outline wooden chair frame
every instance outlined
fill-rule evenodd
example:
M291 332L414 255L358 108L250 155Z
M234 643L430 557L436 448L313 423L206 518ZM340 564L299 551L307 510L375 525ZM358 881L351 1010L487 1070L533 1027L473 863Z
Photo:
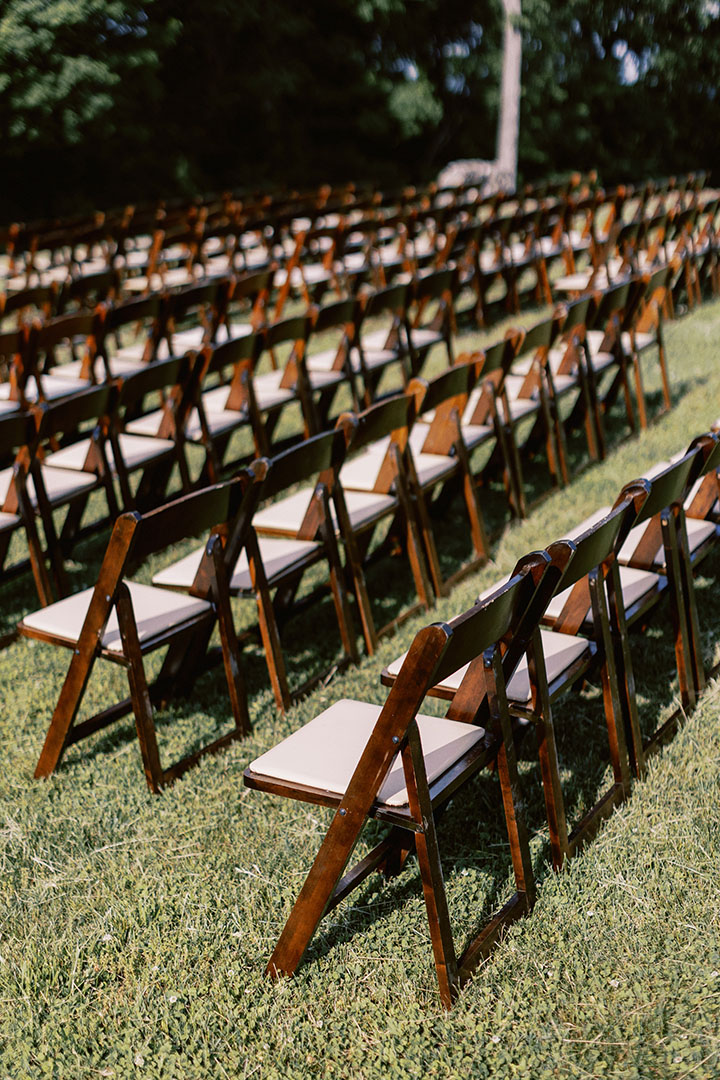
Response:
M335 815L266 969L272 977L295 972L322 917L378 868L389 877L398 873L413 848L418 859L441 998L446 1009L451 1007L466 980L499 939L505 926L532 909L535 891L530 856L520 806L516 798L517 770L505 684L528 644L549 591L542 581L550 561L544 553L535 553L518 575L483 606L477 606L448 624L435 624L418 632L398 679L390 692L343 795L263 776L250 765L243 776L248 787L334 808ZM453 941L441 865L436 819L450 796L458 798L466 782L491 760L497 760L516 885L514 896L457 957ZM468 663L470 667L448 712L448 719L484 726L488 734L436 780L429 784L416 719L427 691L446 674ZM381 786L398 752L401 757L410 802L404 809L377 802ZM343 873L368 816L390 824L390 834L353 868Z
M70 666L58 700L35 773L36 778L48 776L56 770L66 748L133 711L146 779L151 791L156 792L168 785L207 753L217 751L250 731L244 682L239 661L238 645L229 604L225 550L233 550L238 540L232 535L248 526L247 502L254 503L256 492L251 478L246 476L184 497L144 516L136 512L123 514L116 521L78 640L74 642L20 624L20 633L72 649ZM140 643L131 596L124 578L131 566L186 536L213 529L190 594L210 602L210 609L191 617L166 632L160 631ZM187 693L203 666L209 640L216 621L219 625L223 658L234 719L233 730L166 768L161 764L151 705L163 702L171 695ZM96 659L106 659L121 665L127 672L131 696L78 723L77 716ZM162 646L170 646L155 684L148 686L142 657ZM102 641L112 610L117 612L123 647L122 654L103 647Z

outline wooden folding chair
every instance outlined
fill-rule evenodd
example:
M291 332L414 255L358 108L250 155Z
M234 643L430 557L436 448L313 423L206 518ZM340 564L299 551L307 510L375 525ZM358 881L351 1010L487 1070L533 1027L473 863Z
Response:
M100 335L101 311L59 316L45 323L36 320L29 337L27 351L23 359L23 375L18 374L18 395L21 400L33 404L39 401L51 401L68 396L91 385L90 375L85 373L92 372L97 352L97 342ZM59 353L69 358L65 363L57 365ZM61 372L66 366L69 371Z
M351 397L351 406L357 410L360 406L354 377L359 370L359 363L353 347L357 329L361 320L361 305L358 300L351 298L334 302L323 307L312 309L312 325L308 338L305 356L305 366L311 381L315 374L332 372L342 376L341 380L333 382L326 388L321 387L316 395L315 412L319 431L328 427L333 404L345 385Z
M107 456L107 440L109 427L117 396L117 387L104 385L83 390L72 396L40 406L36 409L37 435L34 452L29 463L28 494L42 521L51 562L61 596L66 590L63 557L69 556L80 533L81 522L91 494L96 491L104 491L107 508L107 520L113 521L119 512ZM53 513L62 507L68 507L59 537L56 531ZM93 431L89 438L84 434L89 425ZM97 520L91 528L95 530L102 522Z
M531 665L524 659L507 685L509 707L514 717L535 724L554 867L558 869L588 841L603 820L630 792L630 763L626 741L623 696L628 685L634 686L627 637L624 602L631 592L616 563L616 553L636 518L639 502L634 492L616 505L608 514L569 539L550 545L547 550L558 572L553 595L544 612L537 650ZM572 832L568 825L556 741L553 709L557 701L595 669L600 675L613 781L609 789L587 810ZM435 685L430 694L452 701L466 672L461 670ZM385 686L394 683L405 657L401 655L383 670L381 678ZM481 603L498 588L497 584L480 595ZM655 584L656 575L647 575L650 588Z
M36 778L54 773L66 748L133 711L147 783L154 793L167 786L206 753L215 752L250 730L245 693L229 601L225 552L232 551L248 519L247 501L254 502L255 492L251 475L198 492L142 516L136 512L121 515L115 523L96 585L25 617L19 625L20 634L72 650L72 657L36 769ZM173 695L188 693L204 664L209 639L217 622L219 626L223 658L234 719L232 730L166 768L161 764L152 707ZM213 530L187 596L127 580L128 568L184 538ZM78 712L96 659L105 659L126 668L131 697L109 706L88 719L78 721ZM148 685L142 658L162 646L169 646L156 683Z
M442 1004L449 1009L474 968L486 957L508 923L531 910L534 900L534 884L524 824L517 795L517 769L505 686L534 634L548 589L542 583L550 560L538 552L497 595L447 624L435 624L418 632L397 680L382 707L349 700L340 701L251 764L243 776L247 787L333 808L335 815L266 969L271 976L294 973L324 915L377 869L391 877L399 872L412 849L417 854ZM493 759L497 759L516 886L514 896L457 957L454 947L441 865L436 819L449 798L461 799L463 788L474 774ZM468 670L445 718L424 716L418 712L431 686L467 664ZM350 871L344 871L368 816L390 825L390 834Z
M656 348L662 381L663 405L657 416L662 415L672 407L669 377L663 335L663 315L671 279L674 271L672 265L663 266L643 278L644 285L637 302L626 315L621 327L620 342L622 349L631 359L634 370L638 417L641 429L648 428L646 397L641 362L643 354L649 349Z
M408 338L408 317L407 313L410 285L406 283L395 283L384 288L360 294L362 319L355 336L355 348L363 386L363 407L369 407L378 396L379 385L386 370L393 365L399 365L403 382L406 386L411 374Z
M453 304L457 286L457 270L453 267L424 273L414 279L411 294L413 304L407 326L408 342L412 375L419 375L430 351L437 345L443 345L446 351L448 364L453 365L454 358L452 337L456 330Z
M306 572L318 563L326 562L343 654L340 664L357 661L355 634L344 582L330 501L330 492L345 452L344 433L338 430L315 436L269 460L261 459L253 463L253 473L260 482L256 500L268 504L256 510L228 578L230 594L244 598L254 598L257 604L260 630L273 692L278 708L283 711L339 666L336 660L328 669L307 679L299 688L290 691L280 637L280 626L292 612L297 591ZM153 583L177 590L191 587L202 553L200 549L155 576ZM289 495L288 489L314 481L314 486ZM298 527L294 527L299 506L305 507Z
M719 460L714 437L693 441L687 452L674 462L653 470L648 474L651 490L638 515L636 524L619 552L618 559L630 571L649 571L658 575L669 595L674 635L676 662L682 706L646 741L637 740L634 748L637 772L642 773L647 755L656 751L676 730L681 714L695 707L705 684L698 621L693 582L693 567L717 540L717 529L714 522L701 519L686 520L684 503L709 458L709 470L716 470ZM632 716L635 702L627 700L628 715Z
M489 548L477 484L472 472L469 453L461 427L461 418L471 394L481 376L484 357L459 363L431 381L415 378L408 384L407 393L413 395L416 403L415 420L408 439L408 476L422 530L432 580L437 595L447 595L452 584L487 561ZM442 572L430 516L430 501L435 494L439 506L444 507L453 482L459 482L466 507L473 554L464 565L446 577Z
M164 502L173 467L178 466L183 489L188 490L190 482L184 447L185 441L183 417L189 407L185 397L192 394L193 364L190 356L155 361L118 381L116 401L108 418L104 450L110 474L118 480L123 510L148 509ZM53 453L45 463L66 469L86 470L93 440L91 436L77 439ZM157 434L138 434L126 429L142 408L144 402L161 394L166 404L159 422L152 425ZM131 477L138 472L142 474L133 492Z
M107 308L101 326L102 333L98 346L98 353L104 367L106 378L122 377L140 370L160 357L164 358L170 355L167 337L167 294L162 293L124 302ZM98 372L95 381L102 381Z
M20 572L26 568L27 562L14 563L9 569L6 564L11 541L16 532L24 530L27 543L29 561L40 603L44 606L53 601L53 591L36 525L35 510L27 490L29 468L34 455L37 438L37 429L34 416L17 411L7 415L0 415L0 460L4 462L10 460L14 464L0 470L0 489L2 496L0 507L0 571L4 577Z
M612 287L594 298L594 312L589 316L585 342L586 368L595 409L596 423L602 445L606 445L605 418L621 388L623 392L628 425L633 434L638 428L633 404L629 370L633 362L623 347L621 336L623 324L630 307L639 300L640 292L645 290L641 279ZM604 390L600 387L611 374L612 378L609 387Z
M384 400L358 414L347 413L340 416L337 423L344 430L348 451L348 459L340 470L334 492L339 527L354 588L367 650L372 655L379 639L421 608L428 609L434 602L416 503L409 481L407 446L415 412L415 399L409 395L398 395ZM376 626L365 571L372 542L378 526L389 518L390 529L381 551L404 545L418 598L417 602L380 628Z

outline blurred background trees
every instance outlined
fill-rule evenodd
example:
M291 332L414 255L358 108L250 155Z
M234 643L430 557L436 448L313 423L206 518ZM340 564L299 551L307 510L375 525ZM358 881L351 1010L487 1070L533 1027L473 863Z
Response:
M503 38L501 0L304 0L119 0L0 0L0 155L4 220L85 210L158 196L243 186L306 185L350 179L393 185L428 179L452 158L494 156ZM523 90L519 155L520 175L524 180L578 168L598 168L604 183L702 167L720 169L718 140L708 137L717 126L720 65L720 4L715 0L636 0L631 4L608 0L523 0Z

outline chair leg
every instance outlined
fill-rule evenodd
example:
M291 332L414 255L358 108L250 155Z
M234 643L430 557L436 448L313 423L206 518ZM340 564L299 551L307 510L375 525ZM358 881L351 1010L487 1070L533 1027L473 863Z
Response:
M246 546L252 583L255 591L260 631L266 658L271 684L277 707L284 715L291 706L291 701L281 643L270 592L255 535L251 530Z
M240 661L239 645L229 602L229 589L220 538L216 536L211 539L213 563L215 578L215 598L226 679L234 718L238 734L247 735L252 729L248 708L247 692Z
M632 358L635 380L636 398L639 421L641 430L646 430L648 426L647 414L643 381L640 357L636 351L633 351Z
M153 716L153 708L144 669L143 661L131 599L127 586L124 582L119 585L117 600L118 622L124 650L129 663L127 672L138 740L140 747L144 770L148 786L153 793L158 793L162 789L163 772L160 760Z
M408 742L402 752L402 757L411 813L415 821L422 822L422 827L414 835L416 851L421 877L431 939L441 999L446 1008L451 1008L460 990L457 960L453 942L434 817L430 800L424 761L417 725L413 722L408 731Z

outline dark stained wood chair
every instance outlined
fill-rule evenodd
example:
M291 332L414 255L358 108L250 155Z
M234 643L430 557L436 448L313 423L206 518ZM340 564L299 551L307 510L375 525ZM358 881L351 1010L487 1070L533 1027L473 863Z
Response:
M408 381L411 375L407 325L408 321L407 310L411 286L407 283L395 283L383 288L361 294L362 322L355 335L355 348L363 389L363 405L368 408L378 396L379 386L385 372L392 366L399 366L404 386Z
M36 777L48 776L56 770L66 748L133 711L147 783L154 792L171 783L205 753L214 752L250 730L246 700L228 594L226 552L232 552L247 518L247 501L254 502L255 490L251 475L197 492L143 516L136 512L124 514L116 520L96 585L25 617L19 625L20 634L72 650L72 657L36 769ZM152 706L178 694L187 694L203 666L211 633L219 625L223 658L234 719L233 730L168 767L161 764ZM188 596L127 580L128 568L184 539L212 530ZM131 696L80 722L77 717L91 672L98 658L120 665L127 673ZM155 684L148 686L143 657L163 646L170 646Z
M630 792L630 760L625 734L624 691L633 681L625 620L623 584L616 561L616 551L627 536L636 517L639 503L633 492L604 517L571 539L551 544L547 550L560 573L555 584L555 594L547 603L532 665L523 660L507 687L508 699L512 715L535 725L554 867L558 869L588 841L603 820ZM600 675L613 781L571 831L568 825L556 743L554 710L558 700L595 669ZM451 701L465 673L461 670L433 687L431 694ZM383 684L393 685L405 657L400 656L382 671ZM497 585L483 592L480 603L492 594ZM649 586L655 585L655 575L648 575Z
M319 563L326 563L341 642L342 654L341 664L358 661L354 628L347 597L331 508L330 497L335 477L345 454L345 435L339 429L315 436L269 460L260 459L251 466L258 483L257 502L265 504L256 510L245 532L242 550L237 549L236 560L228 574L228 587L232 595L256 601L261 635L272 688L278 708L285 713L291 704L329 674L328 670L312 676L292 691L289 686L280 635L280 626L289 614L302 580L308 570ZM197 550L153 577L154 584L173 589L188 589L192 586L203 551ZM305 504L297 529L288 529L288 519L299 504ZM309 483L313 486L288 495L288 490ZM334 660L331 671L339 664Z
M461 429L461 417L470 395L481 377L484 357L457 364L430 381L414 377L406 390L416 398L415 419L408 441L408 465L410 485L415 498L433 584L437 595L446 595L452 584L487 561L489 548L477 483L472 472L469 453ZM446 494L453 485L461 489L466 508L473 553L463 566L445 576L442 571L431 520L431 500L436 497L441 508L447 504Z
M281 743L251 763L243 778L251 788L335 809L334 817L266 969L272 977L295 972L322 918L377 869L389 877L397 874L413 849L418 859L441 998L445 1008L451 1007L465 981L498 940L506 924L530 911L534 901L534 881L521 808L517 795L517 769L505 687L531 640L551 585L544 582L550 562L545 553L536 553L496 596L446 624L434 624L419 631L383 707L350 700L339 701ZM436 818L451 796L460 802L463 788L483 766L497 759L515 880L515 894L458 957L453 942L442 871ZM467 671L445 718L425 716L419 712L428 689L467 664ZM388 836L346 873L347 864L369 816L390 826Z
M4 575L17 572L25 567L25 562L5 568L11 541L16 532L24 530L27 542L29 561L40 603L44 606L53 601L53 591L36 523L36 511L32 503L27 489L30 464L33 459L37 440L37 427L34 416L20 411L0 416L0 461L12 461L11 465L0 470L0 489L2 493L2 502L0 506L0 571Z

